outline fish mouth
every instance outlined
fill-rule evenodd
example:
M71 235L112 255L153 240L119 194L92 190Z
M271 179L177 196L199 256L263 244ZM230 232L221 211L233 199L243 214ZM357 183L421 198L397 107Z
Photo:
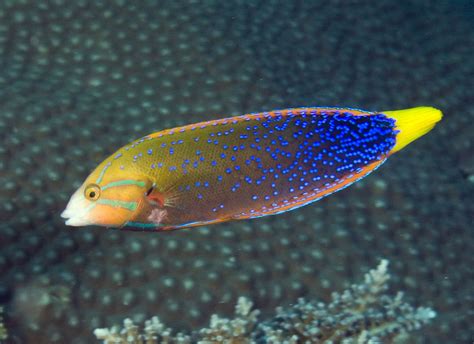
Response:
M65 222L66 225L76 227L89 225L94 223L90 219L89 212L95 205L94 203L90 204L83 196L82 188L80 188L72 195L65 209L60 215L63 219L67 220Z
M64 219L65 219L65 224L69 226L79 227L80 226L85 226L91 223L88 220L82 216L74 215L70 214L70 211L66 208L61 214L60 216Z

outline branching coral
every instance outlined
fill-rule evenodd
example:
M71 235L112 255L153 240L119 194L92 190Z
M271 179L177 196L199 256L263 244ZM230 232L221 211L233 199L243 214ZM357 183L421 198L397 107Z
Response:
M173 335L171 329L166 327L156 316L145 322L144 331L140 333L139 328L133 323L131 319L124 319L123 328L113 327L110 329L96 329L94 333L98 339L102 339L104 344L144 344L167 343L175 343L184 344L194 342L193 338L199 338L199 343L218 343L225 342L231 344L243 343L250 342L250 336L257 323L258 310L252 310L253 303L241 296L239 299L235 309L235 318L231 320L220 317L214 314L211 318L209 328L205 328L191 335L187 335L180 333Z
M391 342L404 336L407 332L417 329L435 317L436 313L429 308L420 307L416 309L402 300L403 293L399 292L394 296L383 294L386 290L389 277L387 270L388 260L382 260L378 267L366 274L364 282L353 286L341 293L333 293L330 304L308 302L300 298L297 303L288 309L278 308L276 318L258 327L263 333L259 336L271 342L280 342L296 340L295 342L308 341L312 343L375 343L380 341Z
M224 342L230 344L234 344L251 342L252 334L257 324L258 310L252 310L253 304L251 301L243 297L240 297L235 308L235 318L231 320L230 319L222 318L215 314L211 317L210 326L209 328L200 329L198 336L200 343L219 343Z
M235 318L231 320L212 315L209 327L186 335L179 333L173 336L171 329L166 328L156 316L145 323L144 333L142 334L129 318L124 321L124 328L96 329L94 334L106 344L122 344L187 343L196 342L204 344L209 343L226 343L230 344L245 343L334 343L354 344L387 342L400 343L408 337L407 333L429 322L436 314L432 309L423 307L415 308L401 300L403 295L400 291L394 296L384 294L390 276L387 271L388 261L383 259L377 268L366 273L364 282L353 286L341 293L334 292L329 303L314 303L299 299L297 303L287 308L278 308L276 316L268 321L258 322L259 310L252 310L253 303L243 297L239 298L235 311Z
M179 333L173 336L171 328L166 328L164 324L160 321L158 317L154 317L145 322L143 333L140 333L139 328L133 323L131 319L125 319L123 323L123 330L116 326L109 329L97 329L93 332L97 338L103 340L103 344L144 344L167 343L179 343L181 344L190 343L190 337Z
M6 328L3 322L3 318L2 313L3 313L3 309L4 308L0 307L0 343L2 343L2 341L6 340L8 336Z

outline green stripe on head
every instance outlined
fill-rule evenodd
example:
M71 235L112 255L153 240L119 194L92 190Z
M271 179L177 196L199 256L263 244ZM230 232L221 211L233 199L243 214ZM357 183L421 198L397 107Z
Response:
M104 167L100 173L100 174L96 181L96 184L100 184L100 183L102 180L107 169L111 166L111 162L108 162Z
M142 181L132 180L119 180L121 181L117 181L111 182L101 187L102 190L105 190L112 187L117 187L125 185L135 185L139 187L145 187L146 185L146 183Z
M119 207L132 211L136 210L138 206L138 202L129 202L117 200L105 199L100 199L96 202L99 204L106 205L114 207Z

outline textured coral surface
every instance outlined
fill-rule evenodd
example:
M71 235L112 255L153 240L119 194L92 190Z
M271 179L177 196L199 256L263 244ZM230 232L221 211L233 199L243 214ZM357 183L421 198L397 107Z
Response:
M195 331L190 335L178 333L167 327L156 316L146 322L142 330L129 319L124 320L123 327L102 328L94 330L94 335L105 344L134 344L177 343L181 344L196 343L200 344L219 343L233 344L278 343L292 344L303 343L325 343L364 344L387 343L406 343L410 332L418 329L423 325L428 323L437 315L432 309L423 307L415 308L403 301L403 291L393 296L385 294L390 276L387 271L388 261L383 259L377 268L367 273L363 283L353 285L342 293L334 292L329 303L307 301L302 298L286 309L278 307L276 316L266 322L258 318L260 311L252 309L254 304L245 297L240 297L235 308L235 315L233 319L222 318L215 314L210 319L209 327Z
M238 296L248 296L265 315L300 298L325 299L385 257L392 263L393 289L406 291L406 301L434 308L439 316L416 337L421 343L472 342L474 272L474 241L472 233L474 174L472 139L474 114L472 105L474 38L474 9L470 1L270 1L128 1L4 0L0 2L0 270L0 299L10 339L30 343L87 343L93 341L92 329L121 323L125 317L139 323L157 313L165 324L182 331L205 326L211 314L231 315ZM227 115L305 105L335 105L381 110L427 105L440 107L446 115L435 130L397 154L372 175L352 187L312 205L278 216L169 233L133 233L94 228L73 229L65 226L59 217L71 192L105 156L130 140L160 129Z

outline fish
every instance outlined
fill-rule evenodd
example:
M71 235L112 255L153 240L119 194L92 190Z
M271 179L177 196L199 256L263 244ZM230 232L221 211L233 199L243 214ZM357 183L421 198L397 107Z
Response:
M61 216L69 226L86 226L91 225L147 231L165 231L278 214L304 206L345 188L369 174L385 162L387 158L431 130L442 117L442 112L436 108L423 106L403 110L375 112L351 108L325 107L290 108L207 121L152 133L124 146L100 163L73 194Z

